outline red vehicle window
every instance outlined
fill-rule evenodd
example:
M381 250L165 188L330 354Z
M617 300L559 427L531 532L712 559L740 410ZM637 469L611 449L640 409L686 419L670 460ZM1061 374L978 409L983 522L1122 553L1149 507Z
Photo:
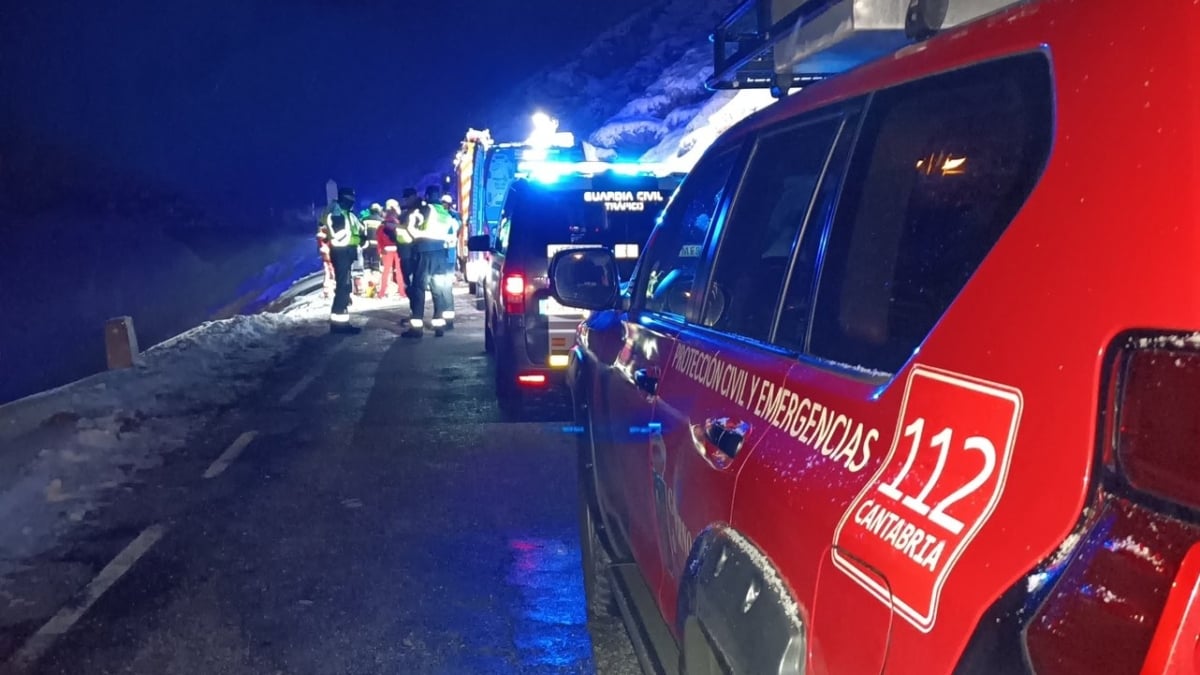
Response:
M837 362L889 372L898 371L915 351L1002 234L1035 185L1049 153L1052 129L1052 91L1048 63L1042 54L1030 54L965 69L877 93L868 110L830 236L809 349L812 354Z
M662 313L684 318L692 293L697 269L707 235L721 201L737 154L737 150L729 150L707 159L694 169L673 198L663 217L663 222L648 243L646 252L643 257L639 283L641 301L634 304L647 311Z
M814 194L841 124L841 117L829 117L811 123L762 136L751 158L745 179L721 238L722 242L715 263L704 323L712 328L762 341L769 340L779 299L793 259L793 250L809 211Z

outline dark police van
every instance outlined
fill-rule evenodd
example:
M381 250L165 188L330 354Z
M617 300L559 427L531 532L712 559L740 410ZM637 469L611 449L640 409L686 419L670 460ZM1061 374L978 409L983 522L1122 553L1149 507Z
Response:
M550 390L562 381L576 328L587 313L558 304L548 291L548 262L561 249L595 246L610 249L616 257L621 280L630 279L634 266L659 214L684 174L657 172L641 164L573 163L547 163L524 172L509 189L495 236L483 235L470 238L469 249L489 252L490 270L484 281L485 348L496 357L496 390L503 410L509 414L519 410L526 392Z

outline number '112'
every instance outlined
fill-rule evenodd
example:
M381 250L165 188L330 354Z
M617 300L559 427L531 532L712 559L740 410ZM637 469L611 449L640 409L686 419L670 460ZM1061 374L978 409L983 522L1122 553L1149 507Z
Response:
M899 490L899 486L911 471L921 446L925 423L925 418L918 418L904 429L904 436L912 438L909 454L899 473L890 483L879 485L878 491L895 500L941 527L956 535L962 532L965 523L946 513L946 509L978 490L991 477L996 465L996 454L994 444L983 436L969 436L962 445L962 450L982 452L984 463L983 467L977 475L931 507L926 500L942 477L953 441L954 431L947 426L930 439L930 445L940 451L936 463L918 496L906 495Z

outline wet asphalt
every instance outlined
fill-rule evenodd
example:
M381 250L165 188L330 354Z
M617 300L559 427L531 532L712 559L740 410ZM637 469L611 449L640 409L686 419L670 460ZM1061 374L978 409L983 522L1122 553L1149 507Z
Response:
M574 440L566 400L542 400L521 421L502 420L494 397L490 359L483 353L482 318L469 295L457 296L458 326L443 338L399 339L401 306L358 313L359 336L314 335L265 382L261 391L228 410L160 468L143 474L51 554L27 563L13 587L26 599L0 612L0 672L56 674L509 673L594 673L630 675L640 672L623 627L615 619L590 634L586 628L577 530ZM214 464L239 437L246 438L241 453ZM77 619L54 624L55 613ZM126 571L113 580L113 565Z

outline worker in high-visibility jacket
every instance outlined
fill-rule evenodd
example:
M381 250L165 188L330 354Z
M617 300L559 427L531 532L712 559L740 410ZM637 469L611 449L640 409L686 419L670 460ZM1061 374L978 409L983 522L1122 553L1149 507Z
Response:
M378 228L382 225L384 218L384 206L378 203L373 203L361 219L365 229L364 243L368 245L363 248L363 260L364 270L370 277L370 272L379 272L381 265L381 260L375 246Z
M414 252L414 242L411 232L423 219L422 210L423 203L415 188L410 187L404 189L400 202L400 224L397 229L397 233L403 233L397 238L399 262L402 268L405 286L411 301L411 295L414 287L413 280L416 269L416 260Z
M433 220L441 223L448 233L444 251L443 265L431 282L435 308L439 305L439 296L442 309L439 316L445 321L446 329L453 329L455 316L453 294L453 287L458 267L458 245L462 223L461 218L453 207L453 198L448 194L443 194L434 206L438 214Z
M335 279L335 288L330 317L331 329L335 332L357 332L360 330L350 324L349 313L350 297L352 290L351 270L357 259L363 232L363 225L353 210L356 195L352 188L344 187L339 189L336 200L329 205L319 218L317 238L328 243Z
M424 326L425 289L430 286L433 293L433 314L430 324L438 338L444 335L447 323L447 316L452 320L454 316L452 291L443 283L447 265L447 249L454 245L458 224L450 217L444 205L439 202L440 190L431 187L426 193L427 203L418 222L409 228L414 240L414 252L416 260L416 270L408 292L412 312L408 328L401 337L417 338L423 336Z
M382 223L377 232L378 251L382 266L382 276L379 293L380 297L387 297L389 286L394 280L400 297L407 294L403 267L399 254L400 241L404 240L411 245L412 239L406 227L401 227L400 218L400 206L397 200L389 199L386 204Z

